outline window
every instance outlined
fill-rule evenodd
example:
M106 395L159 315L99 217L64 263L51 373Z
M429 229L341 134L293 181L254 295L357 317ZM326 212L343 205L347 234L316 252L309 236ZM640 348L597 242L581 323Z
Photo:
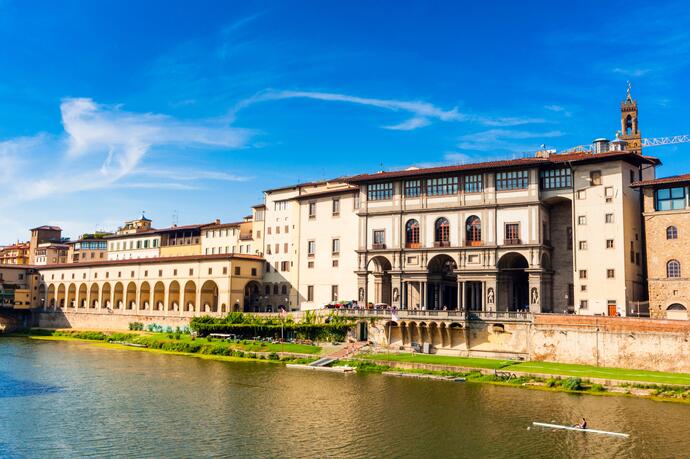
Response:
M588 301L586 300L581 300L580 303L580 309L587 309L588 307Z
M284 253L288 253L288 243L284 243L284 245L283 249ZM247 246L247 252L245 253L249 253L249 246Z
M481 192L483 189L482 174L477 174L475 175L469 175L464 177L464 192L469 193Z
M578 225L586 225L587 221L586 216L582 215L580 216L578 216Z
M580 287L581 292L586 292L587 290L587 286L586 284L582 284Z
M405 239L406 247L411 248L417 248L420 246L419 242L420 238L419 231L419 224L417 220L412 219L407 221L406 225L405 234Z
M290 264L288 261L285 261L281 262L281 271L285 272L289 272L290 270Z
M241 268L240 266L236 266L234 269L234 275L238 276L241 275Z
M615 278L615 270L613 269L607 269L607 278L610 279Z
M586 190L578 190L576 194L576 198L579 200L583 200L586 199Z
M669 240L673 239L677 239L678 235L677 234L677 228L674 226L668 226L666 230L666 238Z
M178 269L174 269L173 271L173 275L176 276L177 276L178 271L176 270Z
M310 269L314 268L314 261L308 261L307 266Z
M406 197L419 197L421 194L421 180L409 180L405 182L404 188Z
M332 201L332 214L335 215L339 215L340 211L340 199L338 198L334 198Z
M502 172L496 173L496 189L499 191L505 190L522 189L527 188L529 179L528 178L529 171L524 170L522 171L518 171Z
M374 248L385 248L385 231L383 230L374 230L373 233L373 242Z
M579 250L587 250L587 241L579 241Z
M142 247L142 242L141 240L137 240L136 243L136 247L137 249L141 249Z
M251 276L255 277L256 275L257 277L257 269L255 268L251 268Z
M278 254L279 253L280 245L279 243L275 243L275 254ZM242 247L241 245L240 247Z
M543 170L540 172L541 186L542 190L569 188L572 186L572 174L570 168L562 168L561 169Z
M442 178L427 179L426 184L426 188L427 195L432 196L448 195L457 194L458 188L458 177L444 177Z
M587 279L587 270L579 270L579 278L582 279Z
M142 242L144 242L143 246L144 248L148 248L149 246L149 240L145 240Z
M333 260L332 261L332 267L338 267L339 265L339 260L335 259Z
M449 246L449 242L450 228L449 221L445 217L441 217L435 221L435 246Z
M510 245L519 244L520 242L519 235L520 237L520 230L519 223L505 223L505 244Z
M354 196L353 203L353 208L355 209L359 209L360 207L360 195L358 191Z
M660 211L667 210L681 209L685 208L685 187L678 187L676 188L669 188L656 190L656 210Z
M602 185L601 175L601 171L599 170L595 170L590 172L590 181L592 186Z
M633 183L635 180L635 171L633 170L629 170L629 179L630 183Z
M610 198L614 196L614 191L613 187L605 187L605 196L608 198Z
M605 223L613 223L614 221L614 214L610 213L606 213L608 214L605 214Z
M314 218L316 215L316 204L315 202L311 202L308 204L309 216L310 218ZM277 227L276 230L277 233L281 232L280 231L279 227Z
M372 184L368 185L367 190L367 198L369 201L384 200L391 199L393 194L393 184L390 182L386 183L380 183Z
M193 276L194 272L194 271L193 269L189 269L189 275L192 276Z
M284 228L284 233L287 234L289 233L289 225L285 225Z
M606 242L606 247L607 249L611 249L614 248L614 240L612 239L607 239Z
M314 287L313 285L309 285L307 288L307 301L312 302L314 301Z
M227 275L228 271L227 265L226 267L223 267L222 272L223 275Z
M667 262L666 271L667 269L667 277L670 278L677 278L681 277L680 264L677 260L671 260Z
M307 247L308 249L308 255L310 256L314 256L315 254L315 241L313 240L309 240L308 243Z
M270 226L269 227L268 226L266 230L267 234L267 235L271 235L272 228Z
M332 239L332 254L338 254L340 251L340 239Z
M287 201L285 200L281 201L278 201L274 202L274 210L278 211L281 210L286 210L287 208Z
M281 294L283 295L287 295L287 291L288 291L287 285L282 285L281 290Z
M278 295L279 293L279 286L278 284L274 284L273 289L273 293L274 295Z
M466 221L466 241L467 245L479 245L481 242L481 220L476 216L470 216Z
M338 285L332 285L331 288L331 301L337 301L338 299Z

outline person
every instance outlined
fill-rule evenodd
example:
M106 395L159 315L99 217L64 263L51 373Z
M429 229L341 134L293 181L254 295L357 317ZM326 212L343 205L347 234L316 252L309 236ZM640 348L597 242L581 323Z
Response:
M576 427L580 429L586 429L587 427L587 422L585 418L583 417L581 422L574 427Z

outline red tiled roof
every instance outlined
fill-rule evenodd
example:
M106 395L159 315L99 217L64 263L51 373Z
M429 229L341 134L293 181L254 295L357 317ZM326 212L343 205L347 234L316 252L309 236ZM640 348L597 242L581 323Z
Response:
M630 187L640 187L662 185L667 184L671 184L690 183L690 173L685 174L667 177L647 180L639 181L633 183Z
M365 182L386 179L425 175L470 171L499 169L541 165L553 165L573 162L584 163L618 159L642 163L661 164L657 158L639 155L631 152L623 151L608 152L596 154L579 152L562 154L552 154L547 158L531 157L509 160L491 161L459 165L443 166L428 168L417 168L398 171L382 172L371 174L362 174L350 177L346 180L351 183Z
M239 259L261 261L265 260L261 256L248 254L217 254L213 255L194 255L167 257L141 258L122 260L103 260L86 262L57 264L41 266L40 269L67 268L74 268L94 266L125 265L152 264L174 262L196 261L217 260L226 260Z
M35 228L30 229L30 231L42 229L43 230L47 230L62 231L62 229L58 226L43 225Z

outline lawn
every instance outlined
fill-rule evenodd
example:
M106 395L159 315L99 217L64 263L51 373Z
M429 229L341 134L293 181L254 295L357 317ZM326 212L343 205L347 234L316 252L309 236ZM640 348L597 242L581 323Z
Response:
M364 354L357 357L363 358L384 361L414 362L419 363L458 366L474 368L500 369L515 362L512 361L492 359L460 357L424 354L394 353L390 354L382 353L377 354Z
M221 343L233 349L251 352L289 352L305 354L319 354L322 349L318 346L291 343L277 344L263 342L250 340L239 340L227 341L219 339L213 339L210 341L205 338L195 338L196 343L207 343L209 342L217 344ZM170 339L167 333L156 333L149 335L157 339L175 341ZM192 340L191 335L182 335L178 341L191 342Z

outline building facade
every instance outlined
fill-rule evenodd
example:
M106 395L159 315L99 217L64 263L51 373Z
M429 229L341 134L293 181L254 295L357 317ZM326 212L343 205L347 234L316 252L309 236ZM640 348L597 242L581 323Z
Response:
M27 242L18 242L1 248L0 249L0 265L29 265L30 244Z
M690 277L688 271L690 264L690 205L689 197L690 188L690 174L644 181L634 184L642 190L644 197L644 218L649 294L649 311L651 316L656 318L687 319L690 306Z

